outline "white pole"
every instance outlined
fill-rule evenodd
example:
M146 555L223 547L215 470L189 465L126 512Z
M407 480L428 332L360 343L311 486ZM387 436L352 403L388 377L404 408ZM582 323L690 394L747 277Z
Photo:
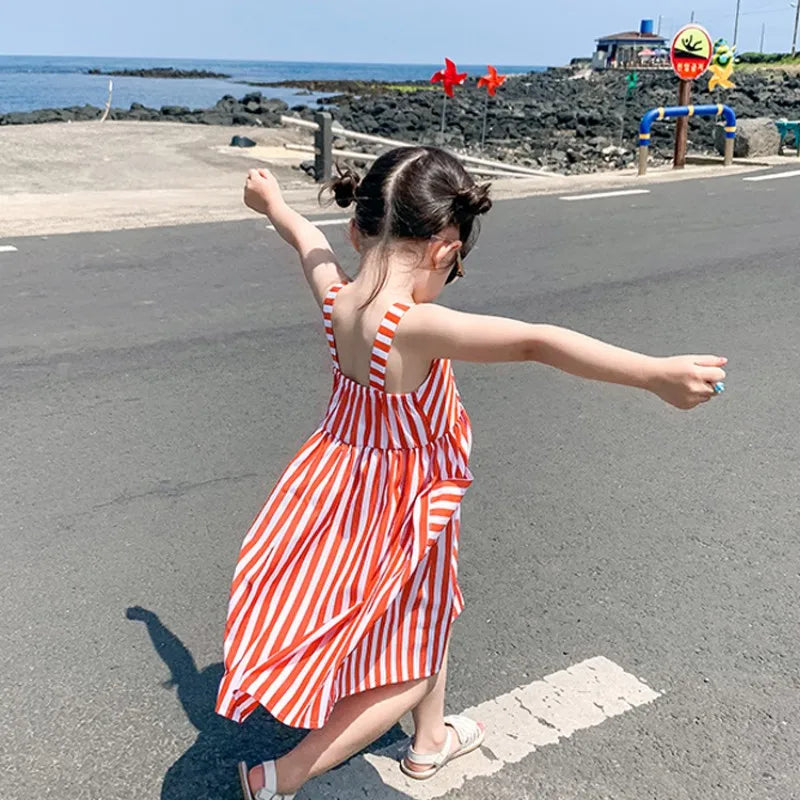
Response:
M741 0L737 0L736 6L735 23L733 42L734 47L737 43L738 37L739 22L740 14Z
M104 112L99 122L105 122L109 114L112 100L113 83L112 80L109 80L108 91L108 97L106 103Z
M796 8L796 12L793 38L792 49L791 53L794 58L797 54L797 49L798 29L800 26L800 0L796 0L794 4Z
M487 124L489 101L489 96L487 91L484 111L482 128L481 147L482 151L485 147L485 141Z

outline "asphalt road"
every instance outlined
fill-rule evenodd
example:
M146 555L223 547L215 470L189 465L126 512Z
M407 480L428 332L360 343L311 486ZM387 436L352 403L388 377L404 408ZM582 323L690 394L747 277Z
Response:
M538 365L459 366L459 385L475 425L474 484L465 502L460 580L468 602L452 644L449 707L459 711L587 658L604 655L664 694L656 701L550 746L447 797L485 800L728 800L800 797L800 543L797 388L800 371L800 262L796 213L800 177L754 184L739 177L656 186L650 194L569 203L552 196L501 202L487 219L478 248L466 263L467 277L448 292L447 301L464 309L561 324L650 353L713 352L731 358L726 395L690 413L675 411L643 392L580 381ZM0 695L3 707L0 798L231 800L236 796L234 761L275 755L299 736L260 715L240 727L212 713L229 582L243 534L287 460L320 420L329 390L328 359L318 313L289 251L256 219L246 222L3 241L18 251L0 253L0 367L3 443L0 465ZM342 229L329 228L332 241L346 253Z

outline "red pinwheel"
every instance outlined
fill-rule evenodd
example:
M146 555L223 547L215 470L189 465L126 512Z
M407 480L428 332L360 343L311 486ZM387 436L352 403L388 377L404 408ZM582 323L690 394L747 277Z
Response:
M481 148L483 149L485 145L489 104L489 98L496 95L497 88L505 82L507 75L498 75L496 67L487 64L488 73L480 78L477 84L478 87L486 87L488 91L485 101L481 140Z
M488 74L483 76L479 79L477 84L478 88L486 87L488 91L488 95L494 97L496 93L497 88L505 82L507 75L499 75L496 68L492 65L488 65Z
M442 83L446 95L454 98L453 85L462 85L467 77L467 73L458 73L457 68L455 63L449 59L445 58L446 69L437 71L431 78L431 83Z

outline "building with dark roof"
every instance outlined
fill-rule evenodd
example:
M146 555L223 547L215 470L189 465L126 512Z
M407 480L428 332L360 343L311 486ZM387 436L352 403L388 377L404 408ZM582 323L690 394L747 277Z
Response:
M593 67L597 69L618 68L655 68L668 66L667 40L658 34L653 33L653 20L642 20L640 30L619 33L599 38L593 60Z

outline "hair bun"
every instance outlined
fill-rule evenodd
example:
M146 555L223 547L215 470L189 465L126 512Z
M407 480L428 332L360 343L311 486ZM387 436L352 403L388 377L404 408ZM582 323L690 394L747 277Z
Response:
M487 212L492 208L492 202L489 196L490 184L486 184L475 184L459 192L453 199L453 216L455 224L461 224Z
M327 187L334 195L334 200L338 206L345 208L349 207L356 199L356 193L360 183L360 176L352 170L348 169L343 170L337 165L338 176L331 179Z

